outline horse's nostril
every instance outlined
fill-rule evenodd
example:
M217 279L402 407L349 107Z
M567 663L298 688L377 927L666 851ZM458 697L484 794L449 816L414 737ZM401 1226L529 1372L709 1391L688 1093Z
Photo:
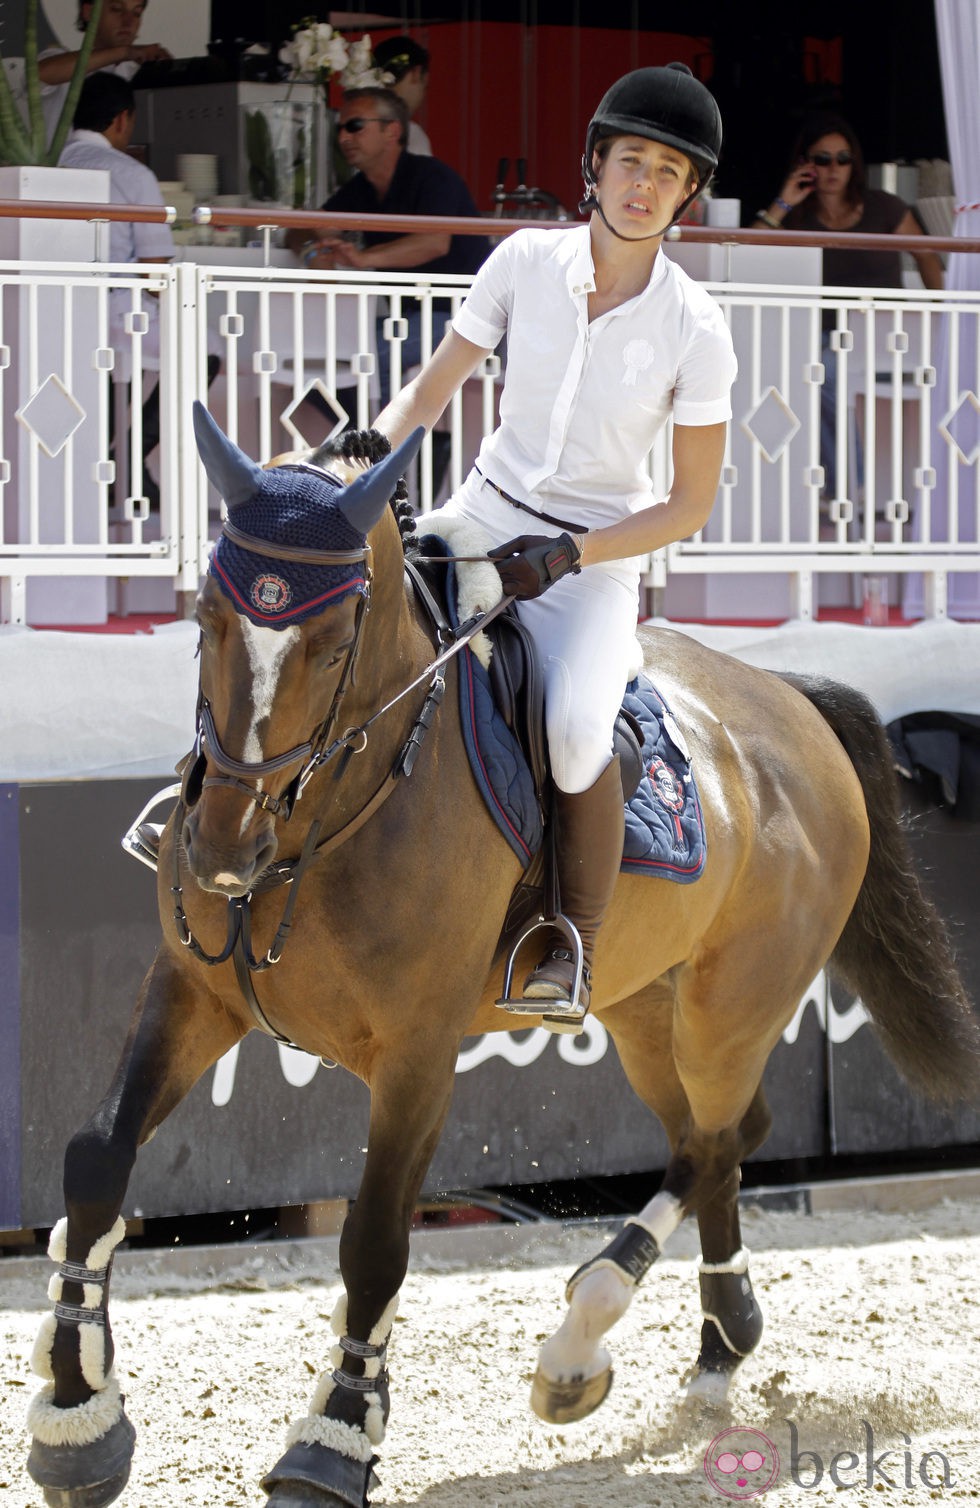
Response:
M278 848L278 844L274 834L270 834L264 843L257 846L254 862L254 872L256 876L261 873L274 861Z

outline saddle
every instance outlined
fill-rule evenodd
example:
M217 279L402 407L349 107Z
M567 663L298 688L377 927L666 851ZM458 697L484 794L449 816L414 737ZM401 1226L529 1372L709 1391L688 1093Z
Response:
M487 630L492 648L489 673L496 706L517 740L532 772L536 789L545 805L550 779L544 718L543 677L534 641L511 606ZM636 718L623 706L617 715L613 733L613 753L619 753L624 803L635 794L643 774L642 733Z
M550 772L544 716L543 675L535 643L512 605L485 630L489 645L489 679L496 709L514 736L530 770L539 804L546 812L550 805ZM451 597L452 582L444 565L422 554L411 560L409 572L419 596L438 635L450 633L458 615ZM624 706L617 715L613 737L613 752L620 755L624 802L628 802L636 792L644 772L642 730L633 714Z
M541 1016L544 1025L556 1031L577 1033L581 1028L577 994L568 1016L549 1012L540 1000L525 1000L512 993L514 971L519 952L532 933L549 927L567 935L570 945L581 961L581 939L562 912L557 873L558 818L550 772L544 714L543 673L534 641L512 605L489 624L479 658L486 672L494 705L493 712L509 730L530 775L539 812L543 813L543 840L520 853L526 869L512 896L498 944L497 956L507 955L502 996L496 1004L514 1014ZM456 601L454 569L423 554L406 562L406 569L441 641L456 628L460 614ZM623 706L616 720L613 749L619 754L624 804L634 796L644 773L643 735L637 719ZM445 545L437 536L428 536L422 545L433 555L445 555ZM464 662L460 675L474 683L472 665ZM463 732L469 748L473 734L463 714ZM469 702L464 680L462 705Z

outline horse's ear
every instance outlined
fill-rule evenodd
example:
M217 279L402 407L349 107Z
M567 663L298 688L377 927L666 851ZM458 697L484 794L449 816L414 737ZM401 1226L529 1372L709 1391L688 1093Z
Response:
M229 507L247 500L255 494L263 476L263 469L248 457L226 436L200 401L195 401L193 407L193 424L198 451L208 476Z
M400 479L417 454L426 431L419 426L392 452L365 472L339 494L336 500L337 505L358 531L366 536L381 518Z

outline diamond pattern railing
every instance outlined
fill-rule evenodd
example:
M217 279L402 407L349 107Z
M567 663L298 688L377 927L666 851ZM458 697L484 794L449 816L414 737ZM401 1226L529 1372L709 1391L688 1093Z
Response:
M145 270L0 264L0 397L4 413L0 461L0 580L5 583L3 617L24 620L24 583L33 576L101 576L119 581L155 578L171 591L194 592L219 518L220 502L206 487L190 435L191 400L205 397L228 433L256 457L315 446L348 422L366 428L378 412L384 367L394 390L412 374L409 309L422 308L421 360L437 345L447 316L465 295L465 280L416 285L410 276L308 274L295 266L222 266L185 263ZM944 613L949 582L980 571L980 399L978 395L980 296L715 284L711 288L731 327L740 363L716 508L703 531L650 559L646 580L674 616L810 616L831 591L850 601L866 573L892 574L897 586L921 577L919 612ZM495 419L502 366L495 354L453 401L409 483L413 499L423 509L444 499L465 474ZM654 494L665 497L670 485L670 429L650 454ZM221 361L209 390L208 357Z

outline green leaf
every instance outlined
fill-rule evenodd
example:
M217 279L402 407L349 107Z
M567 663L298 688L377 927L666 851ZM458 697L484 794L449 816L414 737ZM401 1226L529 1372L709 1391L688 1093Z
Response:
M0 53L0 163L11 165L56 165L69 131L85 76L103 6L103 0L92 0L92 10L69 88L50 147L45 142L46 135L37 58L37 0L26 0L25 45L25 81L30 124L25 125L7 78Z
M94 44L95 37L103 6L103 0L92 0L91 13L67 95L47 154L38 159L50 165L57 165L72 122L86 74L88 63ZM31 5L36 5L36 0L30 0Z
M7 77L0 51L0 163L7 165L23 165L32 162L31 143ZM28 0L28 5L36 9L37 0Z

